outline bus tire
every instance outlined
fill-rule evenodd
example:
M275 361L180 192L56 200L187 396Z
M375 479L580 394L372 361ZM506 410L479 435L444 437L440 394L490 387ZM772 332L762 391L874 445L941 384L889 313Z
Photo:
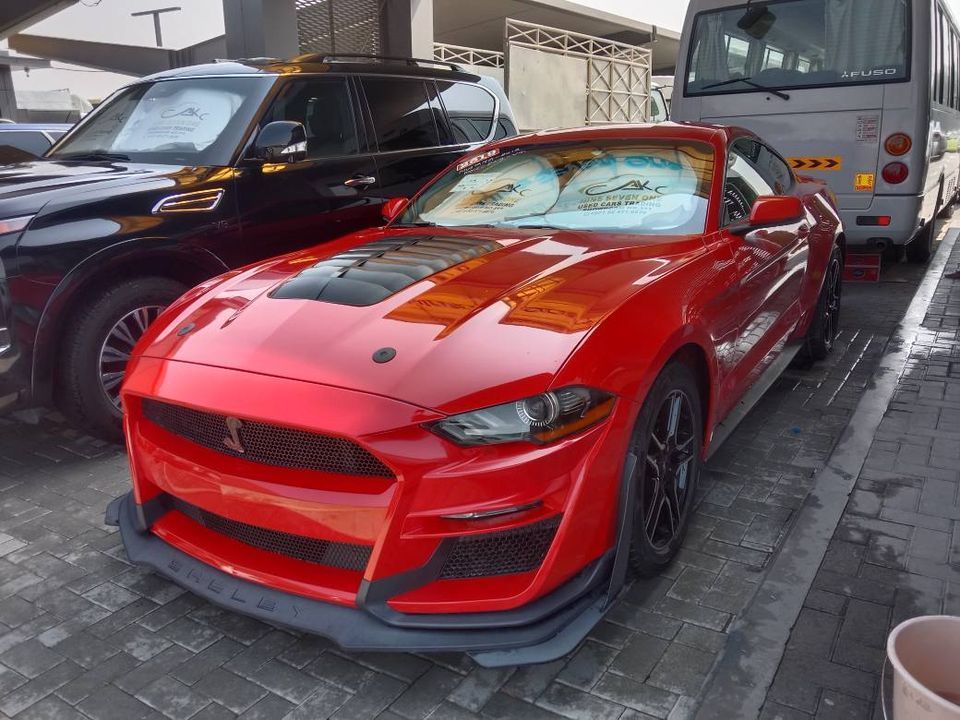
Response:
M928 262L932 254L934 240L936 232L936 214L931 220L925 223L923 227L914 238L906 247L906 254L908 261L916 263L924 263Z

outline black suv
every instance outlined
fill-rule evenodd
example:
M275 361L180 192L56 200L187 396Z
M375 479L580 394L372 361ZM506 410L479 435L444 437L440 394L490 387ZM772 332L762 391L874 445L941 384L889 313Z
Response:
M289 61L263 59L216 63L160 73L123 88L73 129L41 159L0 168L0 408L53 401L76 423L100 437L119 438L119 388L132 346L162 309L191 286L226 270L322 242L363 227L381 224L381 205L391 197L408 196L457 157L482 143L516 133L509 104L498 83L443 63L393 58L302 56Z

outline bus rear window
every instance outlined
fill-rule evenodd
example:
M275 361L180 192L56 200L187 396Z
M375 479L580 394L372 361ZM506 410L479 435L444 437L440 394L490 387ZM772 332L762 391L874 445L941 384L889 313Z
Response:
M688 68L687 94L694 95L779 89L837 86L905 80L909 78L910 25L908 0L778 0L699 14L695 23Z

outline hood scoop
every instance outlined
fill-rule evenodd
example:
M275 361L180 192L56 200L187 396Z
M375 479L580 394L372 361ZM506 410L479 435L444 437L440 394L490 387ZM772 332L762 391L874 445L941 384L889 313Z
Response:
M285 282L270 294L271 298L284 299L317 300L341 305L366 306L375 304L421 280L459 264L497 250L502 246L494 241L460 237L401 236L378 240L327 258L304 270Z

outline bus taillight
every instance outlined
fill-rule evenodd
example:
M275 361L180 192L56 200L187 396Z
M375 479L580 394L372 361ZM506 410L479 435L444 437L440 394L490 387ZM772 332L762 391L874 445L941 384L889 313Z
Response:
M902 156L909 152L912 147L912 139L906 133L894 133L887 138L884 146L887 153L893 156Z
M884 167L882 171L882 177L885 182L892 185L903 183L907 178L909 174L909 169L903 162L891 162Z

